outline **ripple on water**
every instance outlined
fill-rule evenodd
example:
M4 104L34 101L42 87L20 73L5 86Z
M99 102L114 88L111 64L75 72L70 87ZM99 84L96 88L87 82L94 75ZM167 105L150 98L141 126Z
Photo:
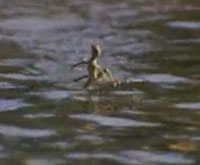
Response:
M132 120L133 119L128 119L115 117L111 117L99 115L91 114L73 114L75 115L70 115L71 118L83 120L96 122L98 124L103 126L120 127L149 127L160 126L160 124L156 123L145 122Z
M104 142L103 138L100 137L96 135L88 134L85 134L78 136L76 139L80 141L81 140L85 141L89 141L93 143L100 143Z
M174 22L170 22L167 24L171 27L175 28L190 29L194 29L195 31L195 29L199 30L200 28L200 22L198 21L199 22L187 21L172 21Z
M133 109L129 109L131 110L123 110L122 113L130 115L145 115L148 114L142 111L140 111Z
M147 162L158 163L175 164L189 164L193 163L193 160L185 157L183 155L173 152L155 152L139 151L135 151L131 150L129 151L124 151L120 152L120 155L126 157L126 158L132 160L130 159L135 159L139 161L140 162L144 162L149 163Z
M49 147L54 148L58 148L62 150L68 149L74 146L75 145L77 144L69 142L61 141L56 141L58 142L53 143L55 142L52 142L48 143L50 142L45 143L44 142L42 146L44 147L48 147L49 149Z
M54 158L46 157L48 158L43 158L29 159L25 161L25 164L28 165L53 165L60 164L63 162L59 159Z
M14 58L16 59L9 59L1 60L0 62L0 66L11 66L20 67L24 67L28 66L31 62L31 60L29 59L18 59Z
M50 136L54 135L57 133L54 130L50 129L34 129L22 128L14 126L0 125L0 134L3 134L5 136L22 137L37 138L38 138Z
M0 22L0 26L2 33L2 38L15 41L21 44L25 48L32 52L43 55L47 53L48 55L49 53L54 55L55 51L62 52L59 50L66 50L66 51L70 48L66 46L66 38L68 37L69 33L71 33L83 27L84 27L85 22L81 19L73 14L68 14L68 15L64 17L54 18L49 19L33 17L29 18L8 19ZM60 40L61 40L63 41L61 43ZM59 44L55 44L58 43L59 42Z
M107 152L101 153L71 153L66 155L67 158L74 159L82 160L94 158L92 159L100 159L104 160L106 159L116 161L120 163L129 164L137 164L156 163L175 164L191 164L195 162L191 159L187 158L180 154L169 152L155 152L155 153L144 151L136 151L132 150L130 151L123 151L116 154L110 153L105 153Z
M173 84L174 83L188 83L189 81L189 79L181 77L168 74L164 74L160 73L161 74L142 74L137 76L137 77L142 79L146 81L148 81L154 83L169 83Z
M195 102L197 103L179 103L175 104L175 107L182 109L191 109L195 110L200 109L200 102Z
M188 38L184 39L179 39L169 40L169 43L179 44L192 43L193 45L193 43L197 44L195 43L200 43L200 38ZM180 61L182 58L183 60L182 56L183 57L182 55Z
M36 95L46 99L55 100L59 100L64 99L68 97L69 97L69 95L68 91L64 90L51 90L47 91L35 92L30 93L33 95Z
M73 28L79 25L83 25L83 21L80 19L79 19L73 15L68 15L67 17L60 19L52 19L36 18L24 18L12 19L3 21L0 23L0 27L5 30L10 30L18 32L26 31L31 32L36 32L40 31L40 32L54 29L62 27L68 27ZM36 25L38 26L35 26Z
M133 159L131 160L130 160L125 157L120 156L116 154L108 153L104 152L102 153L87 153L81 152L83 153L71 153L66 155L67 158L70 159L80 160L93 159L100 159L105 160L105 159L114 161L122 163L135 164L139 164L139 162L138 161Z
M17 86L13 84L6 82L0 82L0 89L14 89L21 88L25 88L25 87L21 85L17 85Z
M124 95L125 96L130 95L140 95L145 94L141 91L137 90L131 90L127 91L123 90L116 90L110 93L117 95Z
M35 114L25 114L24 117L27 118L32 118L30 119L39 118L48 118L53 117L56 115L52 113L37 113Z
M13 79L18 80L45 80L45 77L39 76L32 76L24 74L17 73L13 73L5 74L0 73L0 77Z
M0 112L7 111L17 110L18 109L24 107L32 106L31 104L25 103L21 100L20 99L12 100L0 99Z

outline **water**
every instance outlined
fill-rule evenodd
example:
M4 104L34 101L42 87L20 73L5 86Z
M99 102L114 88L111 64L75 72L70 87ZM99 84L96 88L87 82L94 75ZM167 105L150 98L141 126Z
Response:
M136 165L195 165L200 164L200 151L199 147L200 137L200 73L199 69L200 61L200 20L199 13L200 7L198 2L194 0L134 0L115 1L101 0L59 0L55 1L47 0L1 0L0 5L0 165L37 165L92 164L99 165L103 164ZM84 82L74 83L73 79L86 73L84 66L74 70L70 69L71 65L78 62L82 59L90 57L90 44L99 37L103 44L103 55L100 59L101 64L110 68L115 77L128 81L117 86L106 84L96 84L89 91L82 88Z

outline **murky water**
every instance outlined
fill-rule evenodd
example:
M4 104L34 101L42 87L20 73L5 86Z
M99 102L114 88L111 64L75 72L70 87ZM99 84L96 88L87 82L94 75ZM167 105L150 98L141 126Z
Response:
M183 165L200 164L200 81L200 73L199 69L200 63L200 5L198 1L192 0L126 0L122 1L96 0L1 0L0 5L0 165L54 165L75 164L100 165L104 164L143 165ZM128 82L115 86L104 84L94 86L90 91L82 89L84 81L75 84L72 80L77 77L85 74L86 70L82 67L74 70L70 69L71 65L90 56L90 44L99 37L103 43L103 55L100 59L101 64L110 68L115 76Z

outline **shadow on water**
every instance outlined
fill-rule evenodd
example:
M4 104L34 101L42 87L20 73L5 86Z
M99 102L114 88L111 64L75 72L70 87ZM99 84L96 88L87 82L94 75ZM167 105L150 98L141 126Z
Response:
M2 0L0 4L0 120L0 164L33 165L95 164L166 165L198 164L200 162L199 155L199 143L200 139L199 128L200 104L199 100L200 86L200 74L198 70L200 62L199 53L200 34L199 5L195 0L190 1L170 0L115 1L107 0L92 1L68 0L53 1L45 0L40 1L22 0ZM103 55L100 59L101 64L110 68L116 77L127 81L117 86L110 84L95 84L88 91L82 88L84 81L75 84L72 80L80 75L84 75L86 71L84 66L74 70L70 69L72 64L90 56L90 45L97 37L103 41Z

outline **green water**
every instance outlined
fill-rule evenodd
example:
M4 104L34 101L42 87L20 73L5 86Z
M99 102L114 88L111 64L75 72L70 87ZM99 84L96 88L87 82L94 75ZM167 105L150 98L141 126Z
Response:
M200 5L198 1L192 0L126 0L122 1L102 0L11 0L1 0L0 5L0 165L64 165L68 164L79 165L100 165L104 164L113 165L200 165L200 151L199 147L200 137L200 73L199 69L200 63ZM73 79L86 73L85 67L81 67L74 70L70 69L71 65L80 61L84 58L90 58L90 44L98 38L103 42L103 56L99 59L101 64L111 69L115 77L129 81L115 87L107 84L95 85L87 90L82 88L84 80L74 84Z

